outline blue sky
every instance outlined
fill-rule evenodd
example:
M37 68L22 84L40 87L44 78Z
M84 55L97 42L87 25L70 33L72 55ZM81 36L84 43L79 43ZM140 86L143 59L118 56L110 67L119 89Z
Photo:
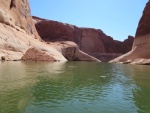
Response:
M29 0L30 2L31 11L32 15L47 19L54 20L58 21L75 25L79 27L88 27L93 28L100 29L107 35L112 37L116 40L118 40L122 41L128 37L128 35L130 35L134 36L136 31L139 20L141 18L143 10L148 0L42 0L44 1L38 0Z

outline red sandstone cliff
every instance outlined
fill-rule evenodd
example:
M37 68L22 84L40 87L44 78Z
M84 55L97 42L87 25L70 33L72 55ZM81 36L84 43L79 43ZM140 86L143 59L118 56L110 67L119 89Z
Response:
M114 40L113 39L112 37L106 35L103 31L99 29L87 28L80 28L73 25L63 23L55 21L43 19L37 17L33 17L36 24L36 28L39 34L43 40L47 42L64 41L73 41L78 45L81 50L101 60L102 61L108 61L113 59L131 50L134 38L131 36L129 36L126 40L122 42Z
M139 22L138 27L136 32L136 36L133 44L132 50L126 54L120 57L115 59L112 61L110 62L120 62L124 63L139 64L150 64L150 49L149 51L150 45L150 1L147 2L149 3L147 3L145 8L143 12L143 14Z
M149 3L147 3L143 12L143 14L139 22L139 23L136 33L136 38L141 37L145 35L150 34L150 1L147 2Z
M35 28L35 26L30 13L30 9L29 5L28 0L0 0L0 60L33 60L38 61L36 60L45 61L67 61L67 59L63 56L64 54L67 58L68 53L63 52L63 54L50 45L42 41ZM79 60L96 61L100 62L99 61L99 60L88 55L84 53L78 49L76 49L76 50L71 60L75 60L73 59L75 58ZM67 47L60 46L60 49L66 50ZM59 45L60 44L55 44L55 47ZM74 49L79 47L75 46Z

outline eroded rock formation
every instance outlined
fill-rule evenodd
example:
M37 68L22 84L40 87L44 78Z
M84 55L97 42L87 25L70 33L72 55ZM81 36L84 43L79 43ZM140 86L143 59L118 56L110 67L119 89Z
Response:
M133 45L132 50L126 54L120 57L115 59L112 61L110 62L120 62L124 63L139 64L150 64L150 49L149 51L150 45L150 1L147 2L149 3L147 3L145 8L143 12L143 14L139 22L137 30L135 39Z
M122 42L114 40L113 39L112 37L106 35L103 31L99 29L87 28L80 28L76 26L59 22L43 19L36 17L34 17L33 16L36 27L37 30L42 39L47 42L64 41L72 41L76 43L82 51L99 59L102 61L108 61L113 59L131 50L134 38L135 37L129 36L126 40Z
M99 62L101 61L85 53L80 50L79 49L78 45L71 41L56 41L58 42L53 42L55 43L51 42L49 43L50 45L61 53L63 54L63 57L64 55L66 59L70 61L90 61Z
M66 60L63 56L63 55L53 48L42 42L39 36L36 31L35 26L33 22L32 17L30 13L30 9L29 5L28 0L0 0L0 60L21 60L21 58L26 51L31 47L34 47L39 49L42 50L46 49L55 59L56 60L61 60L66 61Z
M28 34L32 34L34 33L35 35L35 30L34 26L32 22L32 19L29 6L28 4L28 0L1 0L0 3L0 23L2 23L6 25L8 25L18 30L21 29L25 30Z
M52 56L48 55L49 54L45 52L35 48L29 48L26 52L21 59L27 61L55 61L55 60Z
M33 60L38 61L36 60L49 61L67 61L67 60L62 54L62 53L57 50L50 45L41 40L41 39L36 30L35 27L30 11L28 0L0 0L0 60L22 60L20 59L27 60ZM86 58L91 61L93 61L89 55L86 55ZM82 55L85 55L83 52ZM100 60L96 60L94 61L98 61Z

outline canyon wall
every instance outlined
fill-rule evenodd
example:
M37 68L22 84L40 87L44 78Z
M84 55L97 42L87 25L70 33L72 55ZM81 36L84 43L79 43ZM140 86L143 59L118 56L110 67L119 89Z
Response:
M72 41L76 43L82 51L99 59L102 61L108 61L113 59L131 50L134 38L135 37L130 36L125 40L123 42L115 40L114 41L112 37L106 35L103 31L99 29L89 28L80 28L76 26L68 24L50 20L48 20L33 16L36 27L37 30L42 39L43 40L47 42L64 41Z
M20 60L24 60L43 61L66 61L68 60L64 57L68 57L68 54L64 52L62 54L62 51L58 51L58 50L54 48L60 44L55 44L55 47L48 44L41 39L36 30L35 27L30 11L29 3L28 0L0 0L0 60L6 61L13 60L15 61ZM100 62L99 60L86 54L78 49L77 50L78 46L73 47L73 51L75 47L76 50L74 55L71 60L79 59L77 60L96 61ZM59 49L65 50L70 47L67 47L59 46Z
M120 62L124 63L139 64L150 64L150 49L149 51L150 45L150 2L149 0L145 7L143 13L143 14L140 20L137 28L136 35L133 45L132 50L126 54L122 56L111 61L112 62Z
M0 0L0 60L12 60L16 61L17 60L21 60L27 50L31 48L35 48L39 51L42 51L49 56L52 57L51 59L53 60L50 61L54 61L53 59L54 58L56 60L61 60L66 61L66 59L63 55L53 48L47 45L42 42L39 35L38 35L34 25L30 11L28 0ZM44 59L44 55L42 58Z

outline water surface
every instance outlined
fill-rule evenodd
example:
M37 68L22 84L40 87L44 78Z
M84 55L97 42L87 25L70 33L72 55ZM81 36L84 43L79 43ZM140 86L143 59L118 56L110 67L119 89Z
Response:
M150 113L150 66L129 65L115 64L102 63L84 62L67 62L63 63L55 62L57 63L35 62L0 62L0 113Z

